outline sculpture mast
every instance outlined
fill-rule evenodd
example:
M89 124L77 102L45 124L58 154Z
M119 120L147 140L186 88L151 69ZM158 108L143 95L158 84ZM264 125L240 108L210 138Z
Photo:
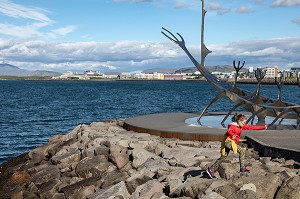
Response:
M201 63L200 63L204 68L205 64L205 59L208 54L212 52L213 51L208 50L204 43L204 20L206 12L206 10L204 8L204 0L200 0L202 1L202 17L201 32Z

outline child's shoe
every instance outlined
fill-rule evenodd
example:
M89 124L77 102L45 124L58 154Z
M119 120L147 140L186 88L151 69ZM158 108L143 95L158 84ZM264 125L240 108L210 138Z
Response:
M208 167L208 169L206 171L211 179L216 177L215 174L215 172Z
M251 171L245 166L240 169L240 173L244 173L249 172Z

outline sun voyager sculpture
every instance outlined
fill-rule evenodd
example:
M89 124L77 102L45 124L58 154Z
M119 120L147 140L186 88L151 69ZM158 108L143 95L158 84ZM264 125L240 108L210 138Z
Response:
M219 91L219 94L211 100L201 113L197 121L201 126L201 119L205 114L211 105L221 98L226 97L236 104L227 112L227 113L221 123L224 126L225 121L237 108L242 107L251 114L247 122L253 123L254 119L257 119L257 124L261 125L266 123L266 117L271 118L271 121L268 127L270 129L278 129L283 128L282 121L286 119L295 121L295 123L290 125L285 125L284 128L295 129L300 129L300 105L295 103L285 102L281 100L281 90L284 80L282 76L275 78L275 82L278 88L278 95L277 99L268 98L260 94L260 85L265 75L265 71L258 68L255 72L255 76L257 80L257 87L255 92L251 92L238 88L237 83L238 72L244 67L245 62L241 63L240 61L237 62L233 61L233 66L236 72L234 83L230 85L230 89L224 87L224 82L221 83L217 78L206 69L205 64L205 60L208 54L212 53L212 51L208 50L204 43L204 22L206 11L204 8L204 0L202 0L202 14L201 37L201 61L199 64L197 61L186 48L185 41L178 32L176 36L171 32L163 27L161 33L180 47L187 55L195 66L212 86ZM297 83L300 88L299 76L297 77Z

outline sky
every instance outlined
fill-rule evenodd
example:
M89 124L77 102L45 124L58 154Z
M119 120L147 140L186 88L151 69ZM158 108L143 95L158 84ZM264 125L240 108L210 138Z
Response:
M103 73L114 72L126 72L141 71L154 68L178 68L193 67L192 63L182 49L163 35L161 31L163 27L175 34L179 33L184 39L187 47L196 60L200 61L201 0L53 0L49 1L33 0L0 0L0 63L6 63L28 70L45 70L61 72L72 71L82 72L86 70L95 70ZM227 65L232 65L233 60L246 61L245 68L278 66L280 70L286 70L292 67L300 67L300 0L205 0L204 4L206 11L204 41L208 49L213 52L206 57L206 66Z

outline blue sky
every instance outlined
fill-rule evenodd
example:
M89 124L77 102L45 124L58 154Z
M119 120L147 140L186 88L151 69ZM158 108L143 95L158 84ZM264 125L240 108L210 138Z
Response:
M50 70L62 72L69 70L81 72L90 69L102 72L131 71L139 71L150 68L170 68L191 67L192 63L180 48L170 41L160 33L162 26L175 33L180 33L184 38L188 48L195 58L199 60L200 29L201 23L201 0L53 0L49 1L33 0L0 0L0 61L15 65L21 68L31 70ZM206 65L231 65L233 60L239 60L246 61L245 67L272 66L276 65L281 69L288 69L292 67L300 67L300 0L205 0L205 7L207 11L205 26L205 45L214 52L206 58Z

